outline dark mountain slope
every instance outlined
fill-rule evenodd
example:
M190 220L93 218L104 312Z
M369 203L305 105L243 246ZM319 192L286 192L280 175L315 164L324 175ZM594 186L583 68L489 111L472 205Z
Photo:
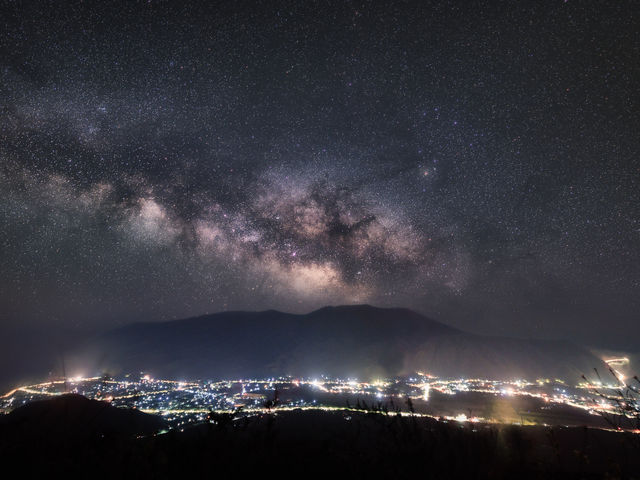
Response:
M7 415L0 418L0 437L4 439L8 438L15 442L21 438L66 439L67 437L76 440L101 438L105 436L115 437L151 434L167 427L162 418L146 414L136 410L113 407L107 402L91 400L77 394L65 394L45 400L35 401L17 408Z
M326 307L305 315L288 314L276 311L254 312L227 312L170 322L135 324L112 331L90 343L79 358L94 369L103 369L115 373L119 371L144 371L160 376L192 378L233 378L280 375L307 376L325 375L366 378L400 375L420 371L446 377L527 378L552 377L575 381L583 374L606 366L588 350L566 342L530 340L479 336L459 331L409 310L397 308L385 309L364 305L358 306Z

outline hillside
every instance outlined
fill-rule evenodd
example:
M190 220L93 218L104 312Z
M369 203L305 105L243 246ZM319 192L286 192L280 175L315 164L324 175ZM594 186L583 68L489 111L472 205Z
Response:
M465 333L406 309L394 308L386 309L363 305L323 308L305 315L288 314L272 310L261 312L225 312L177 321L135 324L111 331L93 340L75 355L76 362L95 371L130 372L144 371L159 376L178 378L233 378L280 375L309 376L324 375L365 378L404 375L419 371L446 377L519 378L532 379L546 377L577 381L583 373L588 374L595 368L602 370L606 368L602 361L586 349L568 342L533 340L482 336Z
M117 408L106 402L88 399L80 395L72 394L65 394L45 400L35 401L19 407L8 414L0 417L0 440L14 442L25 440L58 438L62 440L71 439L78 441L109 437L125 437L134 435L151 434L167 427L162 418L151 415L132 409Z

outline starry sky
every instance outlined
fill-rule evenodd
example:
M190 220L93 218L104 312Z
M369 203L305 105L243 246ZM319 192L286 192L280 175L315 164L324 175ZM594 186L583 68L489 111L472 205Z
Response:
M635 349L640 329L640 7L635 1L587 2L553 0L548 2L275 2L5 2L0 19L0 322L5 326L29 326L45 332L60 328L107 329L134 321L162 320L237 309L307 312L320 306L358 303L408 307L459 328L478 333L545 338L569 338L589 344Z

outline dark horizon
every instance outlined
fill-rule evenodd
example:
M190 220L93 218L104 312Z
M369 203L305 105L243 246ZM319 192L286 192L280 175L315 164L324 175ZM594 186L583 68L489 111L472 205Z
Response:
M471 329L462 328L450 323L428 315L419 310L399 305L379 305L374 302L363 303L329 304L305 310L291 310L274 308L254 309L229 309L199 313L184 317L177 316L153 318L141 318L133 316L125 319L119 319L110 324L96 326L91 324L59 325L50 330L42 329L41 325L28 324L18 325L10 324L0 325L0 332L16 335L12 338L24 338L29 337L45 339L49 337L87 339L129 326L140 324L158 324L184 321L215 316L220 314L257 313L275 312L294 315L302 317L324 309L352 307L369 307L386 310L407 310L456 330L481 336L492 336L522 339L560 341L566 341L584 346L595 351L599 350L635 354L640 352L635 341L631 339L624 339L611 342L601 339L590 342L581 340L575 336L549 335L522 335L494 334Z

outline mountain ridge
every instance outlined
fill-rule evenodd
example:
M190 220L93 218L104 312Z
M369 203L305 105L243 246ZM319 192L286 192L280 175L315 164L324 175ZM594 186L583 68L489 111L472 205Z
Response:
M405 308L381 308L367 305L325 306L306 314L295 314L271 310L256 312L239 311L221 312L178 320L132 324L112 330L90 342L81 356L95 368L110 370L145 371L160 375L181 376L188 378L218 378L285 375L300 376L324 375L365 378L397 376L420 371L443 377L524 378L559 378L578 382L582 374L606 368L605 364L588 350L567 340L543 340L479 335L462 331Z

